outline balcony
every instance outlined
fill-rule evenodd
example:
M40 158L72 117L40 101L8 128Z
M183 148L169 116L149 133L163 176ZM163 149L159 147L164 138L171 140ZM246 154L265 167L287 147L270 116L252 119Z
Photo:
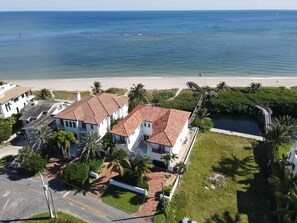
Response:
M164 150L166 149L157 148L159 149L153 148L152 147L152 152L160 154L164 154L168 152Z

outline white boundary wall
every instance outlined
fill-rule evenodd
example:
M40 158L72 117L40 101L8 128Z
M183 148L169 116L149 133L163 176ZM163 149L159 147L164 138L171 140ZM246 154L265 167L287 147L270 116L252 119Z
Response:
M132 186L118 181L111 179L110 179L109 183L112 185L117 186L124 189L134 192L147 196L147 191L148 190L144 189L137 187Z

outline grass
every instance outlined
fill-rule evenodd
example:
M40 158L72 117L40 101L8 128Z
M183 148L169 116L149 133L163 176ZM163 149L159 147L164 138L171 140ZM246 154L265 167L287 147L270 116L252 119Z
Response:
M259 168L254 159L253 140L209 132L210 133L200 133L196 141L190 157L190 162L187 173L183 176L178 189L173 198L170 208L176 217L175 221L178 221L186 215L198 222L202 222L216 214L222 215L225 211L229 211L233 217L237 212L241 213L242 222L254 222L252 223L265 222L263 219L267 220L267 216L271 214L271 209L268 210L265 194L264 177L260 175ZM209 185L208 179L214 172L223 174L228 177L228 180L221 184L217 185L215 190L208 190L204 188Z
M73 91L53 91L54 96L55 94L55 99L70 100L74 100L76 99L75 92ZM91 93L88 91L81 91L81 96L89 95Z
M49 213L47 212L39 214L38 214L31 217L24 221L22 222L31 223L43 223L56 222L54 221L50 221ZM68 214L62 212L58 212L57 214L59 219L64 220L68 220L68 222L75 223L86 223L86 222L80 219Z
M126 190L116 186L110 185L104 194L102 198L102 201L107 204L130 214L137 212L139 209L141 204L143 203L144 197L143 195L137 194Z
M125 95L127 93L128 89L124 88L117 88L113 87L108 89L107 88L106 93L110 93L117 94L119 96Z
M16 157L12 155L8 155L3 157L0 159L0 168L3 168Z

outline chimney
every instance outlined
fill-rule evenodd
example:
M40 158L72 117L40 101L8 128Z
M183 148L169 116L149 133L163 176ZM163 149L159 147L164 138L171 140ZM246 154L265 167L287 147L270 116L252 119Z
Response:
M81 95L79 91L77 91L76 93L75 91L76 97L76 101L80 101L81 99Z

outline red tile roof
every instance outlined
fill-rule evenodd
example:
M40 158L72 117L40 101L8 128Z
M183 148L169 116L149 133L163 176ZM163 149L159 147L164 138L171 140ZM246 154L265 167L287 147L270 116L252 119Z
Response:
M113 112L114 112L120 107L128 103L128 98L116 95L116 94L103 93L101 94L84 96L80 101L75 102L64 110L59 113L54 117L56 118L70 120L77 120L81 121L85 123L94 124L96 125L101 123L107 116L111 116Z
M153 143L159 144L172 147L175 143L191 113L179 110L163 108L150 105L139 105L131 111L127 117L122 120L116 125L113 128L110 133L127 137L131 135L143 122L151 122L153 125L153 133L147 141Z

